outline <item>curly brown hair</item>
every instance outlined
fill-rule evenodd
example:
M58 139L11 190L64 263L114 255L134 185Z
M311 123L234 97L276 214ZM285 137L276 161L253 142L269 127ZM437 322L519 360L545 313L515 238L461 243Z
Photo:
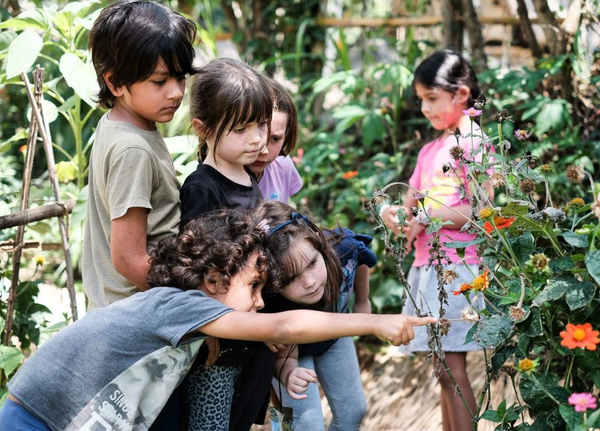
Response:
M211 212L187 223L178 235L162 239L150 253L150 262L151 266L148 277L148 283L151 287L164 286L175 287L185 290L197 289L210 283L219 286L224 294L228 289L232 278L247 265L250 256L257 252L256 268L259 273L269 276L272 258L266 243L269 235L255 220L247 210L237 209L222 209Z
M282 290L291 283L298 272L297 261L289 253L293 242L305 239L322 255L327 269L327 279L324 296L320 303L315 304L325 311L336 311L339 290L343 277L340 261L332 245L338 240L335 235L325 236L322 230L303 216L275 230L274 228L291 220L292 214L297 211L288 205L277 201L266 201L254 209L254 217L267 223L270 230L268 246L275 263L265 286L265 294L274 295Z

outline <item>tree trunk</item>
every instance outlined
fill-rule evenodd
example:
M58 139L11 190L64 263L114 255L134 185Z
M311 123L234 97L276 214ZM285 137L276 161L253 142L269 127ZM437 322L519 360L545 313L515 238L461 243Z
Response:
M524 0L517 0L517 12L519 16L520 21L520 25L522 29L524 36L535 59L540 59L542 56L542 52L532 28L531 22L528 15L528 11Z
M549 51L554 55L561 55L566 53L567 43L566 36L560 27L553 12L549 8L546 0L533 0L533 3L537 12L539 20L543 27L547 40Z
M472 56L474 69L478 72L480 72L487 69L487 57L484 51L484 42L482 32L482 27L480 23L474 6L471 0L462 0L462 6L464 13L464 22L468 34L472 52Z

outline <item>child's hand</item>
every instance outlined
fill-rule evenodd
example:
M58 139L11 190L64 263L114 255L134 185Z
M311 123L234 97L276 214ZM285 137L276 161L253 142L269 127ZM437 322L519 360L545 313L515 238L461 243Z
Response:
M378 322L378 328L374 334L380 339L384 341L390 342L394 345L407 344L415 337L414 333L413 326L422 326L426 324L432 324L437 323L437 319L433 317L418 317L401 314L395 315L384 315L376 316L381 318L382 322Z
M216 362L220 355L220 344L218 338L212 337L206 337L205 343L208 349L208 353L207 358L204 364L205 369L210 367Z
M367 297L366 299L360 300L361 301L355 300L353 307L353 313L365 313L369 314L372 312L371 307L371 303L370 301Z
M426 226L418 221L414 216L409 222L408 226L404 227L404 233L407 238L407 253L412 250L412 244L416 238L423 230Z
M402 227L398 226L399 221L397 213L399 206L395 205L385 205L381 207L381 208L379 213L386 226L396 234L400 232L401 228Z
M299 400L306 399L307 397L306 392L310 383L317 383L318 379L315 370L298 367L289 372L287 378L286 389L289 395L292 399Z
M281 344L273 344L265 343L266 346L274 353L276 353L280 351L285 350L289 347L289 345Z

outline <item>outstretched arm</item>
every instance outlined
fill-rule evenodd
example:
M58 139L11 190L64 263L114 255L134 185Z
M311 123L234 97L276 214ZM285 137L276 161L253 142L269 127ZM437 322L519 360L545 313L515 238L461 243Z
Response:
M303 344L350 336L356 336L373 334L382 340L390 342L395 345L406 344L414 337L413 326L420 326L430 323L436 323L437 319L430 317L421 318L399 314L395 315L347 314L321 312L309 310L295 310L273 314L244 312L233 311L201 327L197 330L208 335L222 338L258 341L274 344Z

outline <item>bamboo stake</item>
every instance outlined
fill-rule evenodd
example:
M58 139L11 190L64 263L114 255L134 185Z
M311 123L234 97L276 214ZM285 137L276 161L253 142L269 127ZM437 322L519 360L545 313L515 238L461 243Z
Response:
M32 111L40 125L39 130L47 157L48 170L54 195L56 201L60 203L59 185L58 178L56 173L54 156L51 142L45 130L42 112L33 101L34 97L29 87L30 85L27 75L23 72L21 75L26 84L25 88L32 106ZM68 234L65 223L64 216L59 216L58 220L65 257L67 277L67 288L69 293L72 316L72 320L76 321L78 318L73 270L70 253L70 249L68 241ZM38 75L34 75L35 79L39 79L39 84L41 89L41 79ZM36 70L43 70L38 67Z
M69 200L65 202L59 202L47 204L39 207L18 211L4 216L0 216L0 230L18 226L22 226L34 222L60 216L71 213L75 204L75 200Z
M22 255L22 248L24 236L25 225L20 225L17 230L14 243L11 285L7 302L6 322L3 343L5 346L9 346L12 331L14 315L14 308L19 281L20 263ZM33 164L36 147L38 132L39 129L37 120L34 116L31 120L29 134L27 144L27 149L21 193L20 205L19 206L21 212L25 211L28 206ZM41 100L36 87L36 98L31 103L32 105L41 106Z

